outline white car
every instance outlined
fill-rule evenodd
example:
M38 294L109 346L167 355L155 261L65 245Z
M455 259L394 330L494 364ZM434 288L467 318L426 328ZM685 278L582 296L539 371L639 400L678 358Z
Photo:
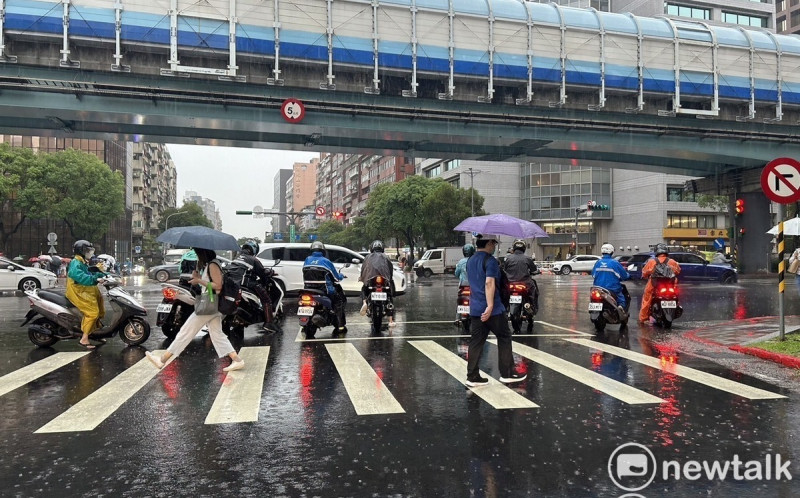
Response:
M57 283L57 276L53 273L46 270L22 266L5 258L0 258L0 291L13 290L17 290L28 291L41 288L48 289L56 287Z
M311 254L310 243L261 243L259 247L258 259L267 267L271 267L277 259L281 262L274 268L277 278L283 285L286 293L295 293L303 289L303 280L302 269L305 259ZM347 277L341 283L343 289L347 295L360 294L363 283L358 280L361 272L361 265L365 258L359 254L344 247L326 244L327 258ZM395 292L398 296L406 291L406 282L404 273L394 266L393 280L395 287Z
M568 260L555 262L552 267L552 272L567 275L573 272L591 272L595 264L602 256L590 255L578 255Z

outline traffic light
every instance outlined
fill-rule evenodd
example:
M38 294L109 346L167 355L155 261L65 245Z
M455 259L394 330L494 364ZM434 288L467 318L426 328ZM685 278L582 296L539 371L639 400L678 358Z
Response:
M337 218L344 217L344 212L340 211L334 211L331 213L333 218Z
M743 215L743 214L745 210L745 204L744 199L736 199L735 202L735 214L738 216Z
M744 236L746 231L745 228L739 228L739 236Z
M588 201L587 204L587 210L599 210L603 211L606 210L610 210L610 205L600 204L596 201Z

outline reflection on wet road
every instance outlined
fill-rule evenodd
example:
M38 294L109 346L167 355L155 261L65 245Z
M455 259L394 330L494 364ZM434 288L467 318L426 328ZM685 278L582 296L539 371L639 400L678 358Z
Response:
M333 338L329 327L319 332L315 340L304 341L291 306L281 334L263 335L249 329L238 346L247 368L226 374L207 337L197 337L177 360L158 372L144 357L144 348L127 348L116 338L93 353L74 353L78 346L67 340L47 349L34 348L20 324L27 304L22 297L0 297L0 406L6 415L0 421L4 444L0 455L14 481L10 492L27 497L62 492L74 496L96 493L142 495L186 495L307 496L618 496L624 493L608 476L609 458L617 446L633 441L650 449L658 462L671 460L762 459L769 452L794 461L798 422L797 394L669 348L669 334L678 334L693 321L740 318L772 309L761 285L683 287L684 316L667 335L632 324L627 336L610 327L602 341L595 340L587 313L589 279L577 277L541 277L542 310L532 334L514 336L515 364L529 378L509 387L498 382L496 346L489 341L480 366L491 385L465 388L467 335L446 318L454 316L456 282L439 279L416 282L398 302L398 326L372 337L367 319L358 315L356 299L349 302L347 337ZM678 496L702 494L798 495L794 482L666 479L660 473L648 490ZM157 286L143 285L134 291L151 311L160 299ZM155 326L147 350L165 348L166 344ZM633 288L634 307L642 290Z

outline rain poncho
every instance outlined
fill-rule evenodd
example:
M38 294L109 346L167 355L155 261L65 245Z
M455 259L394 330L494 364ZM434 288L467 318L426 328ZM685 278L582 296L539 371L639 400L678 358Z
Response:
M667 257L662 263L657 257L647 261L642 271L642 278L648 279L643 295L639 318L640 322L647 322L650 316L650 308L655 290L651 277L655 272L657 276L668 276L663 273L672 273L674 277L682 271L679 264L674 260ZM666 271L661 270L657 271L657 265L667 265Z
M88 266L82 256L76 255L69 265L67 275L66 298L81 311L83 317L81 325L81 329L84 334L89 334L97 328L97 321L103 317L105 313L102 296L96 282L105 275L101 273L93 273L89 272Z

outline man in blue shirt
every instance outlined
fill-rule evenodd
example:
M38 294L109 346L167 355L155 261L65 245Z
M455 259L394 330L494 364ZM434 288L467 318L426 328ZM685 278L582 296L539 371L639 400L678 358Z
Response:
M608 243L602 245L601 250L602 258L596 262L591 273L594 279L593 285L603 288L616 295L618 305L623 311L627 312L628 307L626 297L623 291L622 281L630 279L630 276L622 264L613 258L614 246Z
M314 241L311 245L312 254L305 259L303 269L310 267L325 270L325 275L326 289L328 296L331 300L339 323L333 325L342 333L346 332L346 320L344 310L346 303L346 298L344 292L338 283L346 277L338 271L330 260L325 255L325 245L320 241Z
M488 380L480 375L479 363L489 332L494 333L497 339L500 381L507 384L522 381L527 377L514 371L511 335L506 314L496 284L500 276L499 262L492 256L498 246L498 236L486 234L477 236L477 251L468 261L466 266L471 292L470 300L471 336L469 345L466 386L475 387L488 384Z

